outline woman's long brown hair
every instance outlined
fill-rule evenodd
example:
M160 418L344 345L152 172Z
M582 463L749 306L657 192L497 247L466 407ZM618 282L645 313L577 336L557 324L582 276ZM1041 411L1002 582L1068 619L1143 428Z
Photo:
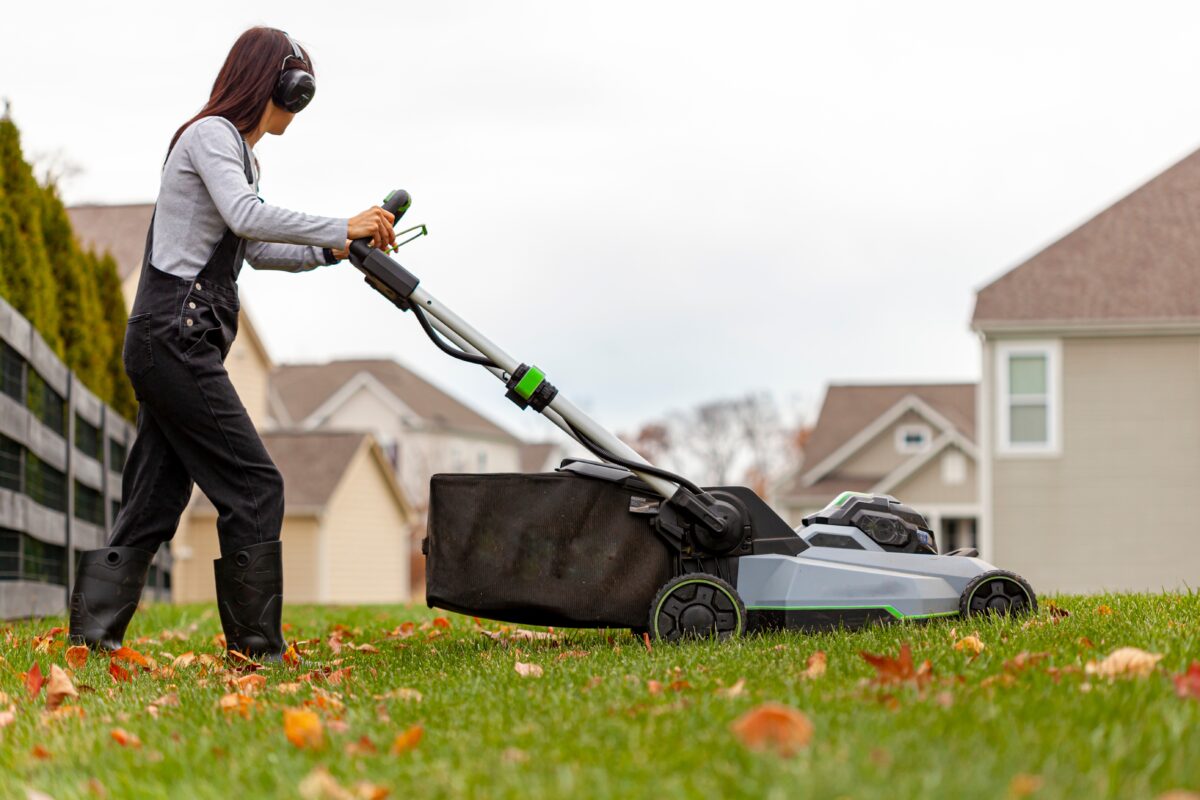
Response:
M271 97L286 57L292 54L292 47L283 31L266 27L254 27L245 31L233 45L214 83L209 100L201 110L178 129L171 141L168 154L186 128L198 119L208 116L218 116L229 119L243 136L252 131L260 121L264 110ZM298 68L315 75L311 59L302 46L303 62L292 57L287 63L287 69Z

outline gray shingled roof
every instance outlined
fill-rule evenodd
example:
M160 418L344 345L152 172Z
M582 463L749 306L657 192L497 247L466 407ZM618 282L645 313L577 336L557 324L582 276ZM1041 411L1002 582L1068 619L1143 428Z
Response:
M1195 152L1047 248L978 291L971 325L977 329L1107 323L1127 324L1200 321L1200 151Z
M483 434L514 442L518 441L512 434L420 376L394 361L378 359L342 360L319 364L296 364L279 366L272 373L272 391L285 408L293 424L300 424L336 392L361 372L369 373L424 421L440 427Z
M120 276L123 281L141 266L147 233L154 208L154 204L129 204L125 205L85 205L70 207L67 211L76 237L84 247L100 252L109 251L117 261Z

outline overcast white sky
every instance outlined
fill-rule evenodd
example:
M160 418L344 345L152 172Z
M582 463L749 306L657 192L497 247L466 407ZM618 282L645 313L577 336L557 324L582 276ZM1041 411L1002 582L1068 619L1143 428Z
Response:
M428 223L432 235L400 253L428 289L519 358L539 364L566 395L618 429L703 400L763 389L814 413L826 381L975 379L979 348L968 326L974 291L1200 145L1200 5L1184 2L865 2L805 3L611 2L299 3L6 3L0 81L30 154L59 152L84 171L65 186L68 202L153 201L169 136L203 103L230 44L253 23L286 28L310 49L320 90L286 135L258 144L266 201L314 213L349 217L397 186L410 189L416 202L406 221ZM277 362L363 355L395 356L522 432L543 432L533 419L521 420L490 376L436 352L410 320L368 290L350 266L299 276L242 272L243 296Z

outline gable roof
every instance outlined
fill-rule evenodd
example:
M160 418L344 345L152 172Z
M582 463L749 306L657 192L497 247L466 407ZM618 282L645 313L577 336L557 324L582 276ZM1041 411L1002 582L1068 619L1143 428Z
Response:
M83 246L100 252L109 251L117 262L120 279L123 281L140 268L144 252L147 234L155 204L141 204L109 205L83 205L66 208L75 235Z
M831 458L874 424L899 410L911 407L920 413L923 408L942 418L969 444L974 441L976 383L945 383L941 384L831 384L828 388L815 426L805 446L803 464L779 484L777 494L782 497L807 496L824 496L838 487L834 494L843 490L867 491L887 476L848 478L836 475L836 469L828 469L813 482L807 481L814 469Z
M516 443L518 439L506 430L425 379L393 360L377 359L354 359L315 364L295 364L278 366L271 374L271 389L277 403L282 406L294 424L302 424L340 389L361 373L367 373L423 420L436 426L485 435Z
M1200 322L1200 179L1200 151L1196 151L1109 208L977 292L972 322L973 329L1112 323L1122 324Z
M268 452L283 476L285 487L285 502L288 513L319 513L325 509L359 449L370 434L365 432L280 431L263 433L262 438ZM202 498L199 502L208 509L213 508L207 498Z

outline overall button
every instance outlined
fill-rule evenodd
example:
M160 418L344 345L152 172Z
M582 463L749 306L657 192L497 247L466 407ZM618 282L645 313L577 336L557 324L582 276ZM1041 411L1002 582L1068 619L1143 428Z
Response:
M195 289L198 291L202 291L202 286L198 281L195 285Z
M188 307L191 309L196 309L196 307L197 307L195 302L189 302Z
M192 327L194 323L193 319L188 318L185 323L187 327Z

